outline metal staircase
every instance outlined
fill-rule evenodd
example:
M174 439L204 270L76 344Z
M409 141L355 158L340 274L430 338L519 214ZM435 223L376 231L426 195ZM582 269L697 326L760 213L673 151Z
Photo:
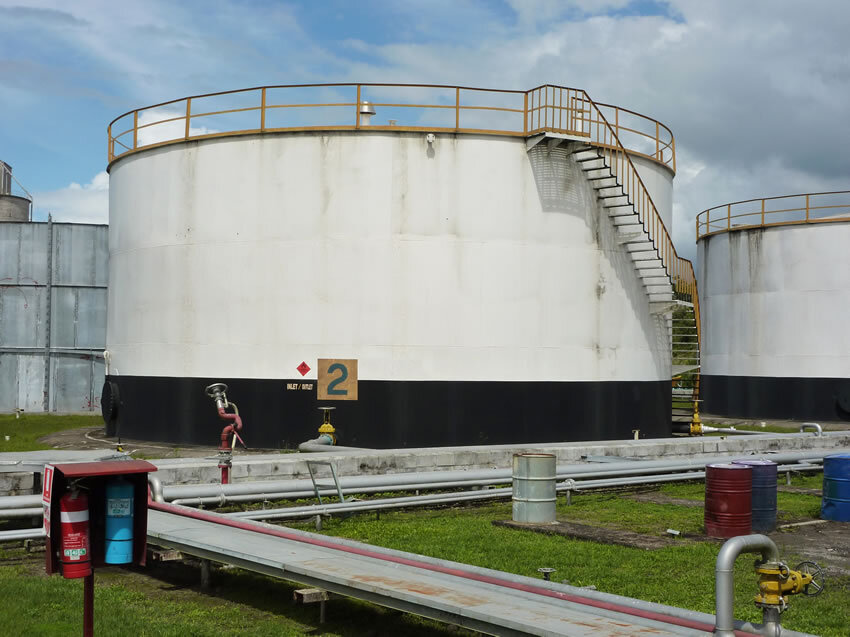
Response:
M603 149L582 143L575 143L571 153L594 190L601 205L606 211L617 231L617 241L624 246L646 291L654 312L663 313L670 310L670 305L673 300L673 280L664 265L662 257L632 200L614 172Z
M701 430L698 413L699 401L700 337L695 283L692 290L690 286L677 285L680 281L668 273L661 256L632 201L609 164L602 149L587 144L573 142L572 156L583 172L616 229L619 243L624 246L646 291L653 313L664 314L671 312L670 325L672 362L671 425L676 433L700 434Z
M629 255L649 299L652 314L667 316L670 333L673 377L671 398L673 430L691 434L702 433L698 415L700 323L698 291L692 263L678 256L671 238L649 193L627 151L618 136L619 122L612 126L598 105L583 90L545 85L528 92L525 130L529 149L545 139L551 148L564 143L569 144L568 150L594 190L600 203L615 227L618 241ZM654 159L661 160L665 149L657 144Z

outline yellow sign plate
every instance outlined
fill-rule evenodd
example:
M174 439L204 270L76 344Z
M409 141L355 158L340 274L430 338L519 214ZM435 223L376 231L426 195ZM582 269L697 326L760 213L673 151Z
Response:
M354 359L318 359L318 368L317 400L358 400L358 361Z

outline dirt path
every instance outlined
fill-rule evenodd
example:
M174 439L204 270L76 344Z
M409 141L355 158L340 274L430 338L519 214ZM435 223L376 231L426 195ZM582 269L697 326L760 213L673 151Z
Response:
M76 450L97 449L117 449L119 442L118 438L105 436L103 426L65 430L47 435L38 440L43 443L57 449L72 449ZM217 447L142 441L130 439L122 439L120 445L123 450L139 458L213 457L217 455ZM259 449L246 450L241 448L236 448L234 455L269 453L269 450ZM217 436L217 432L212 432L211 440Z

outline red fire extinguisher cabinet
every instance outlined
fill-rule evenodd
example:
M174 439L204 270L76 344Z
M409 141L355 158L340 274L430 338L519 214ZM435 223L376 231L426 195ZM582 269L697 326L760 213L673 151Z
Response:
M89 533L92 567L105 566L106 485L109 480L120 476L133 485L133 564L144 565L146 552L148 483L147 474L156 470L156 466L146 461L130 460L57 464L46 466L43 481L44 522L46 535L45 565L47 574L60 573L60 499L74 481L87 492L89 505Z

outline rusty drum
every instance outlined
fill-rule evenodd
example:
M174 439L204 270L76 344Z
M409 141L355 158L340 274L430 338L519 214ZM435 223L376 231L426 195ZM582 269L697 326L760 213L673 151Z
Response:
M746 535L751 532L752 514L752 469L749 465L731 464L712 464L706 466L706 478L704 520L707 536L727 539L739 535Z

